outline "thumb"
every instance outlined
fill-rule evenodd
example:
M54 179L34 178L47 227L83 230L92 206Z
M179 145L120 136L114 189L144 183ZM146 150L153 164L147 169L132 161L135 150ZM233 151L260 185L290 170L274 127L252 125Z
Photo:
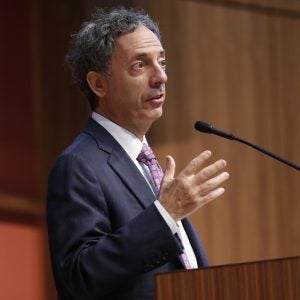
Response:
M167 161L165 170L164 175L163 184L168 182L172 180L174 178L176 165L173 157L169 155L167 155L166 158Z

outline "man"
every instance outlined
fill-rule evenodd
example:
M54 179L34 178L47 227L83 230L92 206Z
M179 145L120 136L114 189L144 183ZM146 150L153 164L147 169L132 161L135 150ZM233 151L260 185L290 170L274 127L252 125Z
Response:
M73 36L73 44L68 56L75 80L87 96L93 113L84 130L58 159L49 177L47 216L52 265L59 299L89 299L132 300L155 299L154 274L179 269L207 266L205 253L194 229L186 217L202 206L221 195L225 190L218 186L228 178L228 173L221 171L227 163L223 160L204 166L211 155L211 151L205 151L195 158L175 177L175 160L167 155L167 163L163 180L161 170L144 136L152 123L162 115L162 108L165 98L166 60L157 25L146 15L138 11L120 8L109 11L98 10L91 21L84 24L78 34ZM146 165L149 152L153 165Z

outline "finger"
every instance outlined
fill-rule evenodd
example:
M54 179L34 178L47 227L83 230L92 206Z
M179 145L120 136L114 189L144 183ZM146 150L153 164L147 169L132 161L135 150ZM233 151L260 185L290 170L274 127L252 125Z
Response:
M207 194L206 196L202 198L200 204L198 208L199 208L214 200L222 195L225 191L226 190L222 187L220 187L216 189Z
M200 171L205 161L209 159L210 158L212 154L210 150L207 150L201 153L196 157L192 160L190 162L183 170L180 174L180 175L187 176L191 175L196 174Z
M215 177L209 180L208 180L199 186L199 194L202 196L204 196L217 188L218 186L229 178L229 173L227 172L223 172Z
M167 161L165 170L164 175L163 181L162 182L162 186L168 182L169 182L174 178L176 165L173 157L169 155L167 155L166 158Z
M202 182L212 177L212 176L226 167L227 163L224 159L221 159L204 168L197 174L196 175L194 179L197 182Z

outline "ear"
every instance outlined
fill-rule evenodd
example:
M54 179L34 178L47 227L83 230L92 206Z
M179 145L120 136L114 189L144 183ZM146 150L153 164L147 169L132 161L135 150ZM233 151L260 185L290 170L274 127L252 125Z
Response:
M86 76L87 82L92 91L100 98L103 98L106 94L107 90L106 77L102 74L98 72L93 71L89 71Z

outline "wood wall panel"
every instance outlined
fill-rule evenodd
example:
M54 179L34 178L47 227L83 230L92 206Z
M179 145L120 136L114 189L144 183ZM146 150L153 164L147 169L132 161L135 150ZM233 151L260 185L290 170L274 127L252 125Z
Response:
M35 77L36 109L36 119L39 136L38 140L40 159L40 167L42 171L42 176L43 196L46 190L48 172L56 158L63 148L67 146L84 125L88 115L88 103L78 89L73 85L71 76L65 61L65 56L69 47L70 39L70 35L76 31L84 20L85 12L84 1L36 1L35 8L35 46L36 55L35 66L36 64Z
M300 4L298 0L185 0L188 1L192 1L200 3L206 3L219 6L235 8L245 9L249 11L267 11L270 13L276 13L274 14L280 13L281 15L286 14L292 17L298 15L298 12L300 12Z
M33 94L33 68L31 24L32 1L27 0L17 4L13 2L6 2L1 4L0 21L0 34L1 38L0 49L0 99L1 103L0 116L0 192L11 193L17 195L25 195L30 198L37 195L39 191L38 182L38 162L36 157L37 151L36 137L34 117L35 113ZM3 206L0 202L0 207Z

